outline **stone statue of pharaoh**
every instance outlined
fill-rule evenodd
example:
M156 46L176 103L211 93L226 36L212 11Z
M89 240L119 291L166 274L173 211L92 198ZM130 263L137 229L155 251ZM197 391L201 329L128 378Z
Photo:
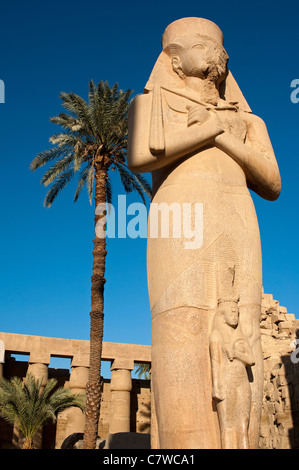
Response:
M152 71L143 95L137 95L130 108L129 119L128 163L131 169L138 172L152 172L153 197L149 214L147 254L148 287L152 318L152 389L157 432L152 437L152 448L221 448L221 440L215 401L212 397L212 378L209 351L209 339L219 297L229 297L232 289L239 294L239 323L255 357L255 364L252 368L251 392L252 400L249 424L249 444L252 449L258 447L259 429L263 392L263 362L260 339L260 325L262 282L262 262L259 229L254 205L248 188L267 200L275 200L280 194L280 174L265 124L261 119L253 114L227 66L228 57L223 45L221 30L211 21L199 18L184 18L171 23L165 30L162 40L163 49ZM192 209L199 202L203 207L202 244L186 247L186 237L173 236L174 218L169 217L169 236L151 236L154 224L160 223L151 217L152 207L183 207L188 203ZM192 211L190 221L195 224L196 218Z

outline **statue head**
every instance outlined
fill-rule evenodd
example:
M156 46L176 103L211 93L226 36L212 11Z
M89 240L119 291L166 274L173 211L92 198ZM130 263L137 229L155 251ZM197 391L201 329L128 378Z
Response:
M207 79L218 85L226 76L227 70L228 55L223 47L223 36L221 30L211 21L205 19L192 17L178 20L170 24L166 29L162 38L162 44L163 50L170 56L173 70L178 74L181 79L188 77L197 77L201 79Z
M161 152L165 150L164 132L163 125L161 89L165 88L169 90L183 90L183 93L192 91L197 96L198 100L209 105L218 106L219 98L227 103L251 113L251 111L241 91L231 73L227 68L228 57L223 45L223 34L216 24L206 19L190 17L177 20L172 23L166 28L162 38L162 45L163 49L156 62L144 89L145 93L154 93L155 99L151 121L150 140L150 150L157 152Z
M218 313L222 316L224 323L225 323L233 328L237 328L239 321L239 310L238 303L239 299L227 298L229 299L219 299L218 304Z

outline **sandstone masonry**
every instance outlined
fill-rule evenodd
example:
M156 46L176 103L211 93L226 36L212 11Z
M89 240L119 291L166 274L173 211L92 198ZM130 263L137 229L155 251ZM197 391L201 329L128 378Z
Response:
M288 313L286 308L282 306L269 294L264 294L262 303L261 328L262 347L264 356L264 391L262 421L260 436L260 447L266 449L290 449L299 448L299 362L296 356L296 341L299 330L299 322L292 313Z

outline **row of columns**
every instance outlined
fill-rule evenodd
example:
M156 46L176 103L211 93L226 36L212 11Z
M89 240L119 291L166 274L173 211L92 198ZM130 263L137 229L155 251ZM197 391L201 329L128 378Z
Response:
M132 388L132 383L131 372L134 368L134 360L122 357L113 360L111 364L111 382L110 386L111 392L111 396L109 426L109 434L124 432L130 432L130 396ZM86 358L79 358L74 356L71 365L71 369L70 380L68 385L72 392L81 394L85 392L88 379L88 366ZM48 379L48 369L50 362L50 355L41 351L30 353L27 373L31 374L37 379L42 380L42 385L45 385ZM84 432L85 415L77 408L72 408L68 415L66 430L66 437L73 433ZM35 445L38 449L42 447L42 434L40 433L35 440ZM3 367L4 359L1 363L1 354L0 357L0 377L3 376Z

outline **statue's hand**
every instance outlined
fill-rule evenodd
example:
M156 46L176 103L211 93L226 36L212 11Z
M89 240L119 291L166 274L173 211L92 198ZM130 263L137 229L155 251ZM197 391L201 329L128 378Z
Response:
M235 350L226 348L226 352L227 356L230 361L234 361L233 360L235 356L234 351Z
M210 115L209 113L203 106L199 105L195 105L189 108L187 125L189 127L194 124L199 123L197 124L201 124L208 120Z

